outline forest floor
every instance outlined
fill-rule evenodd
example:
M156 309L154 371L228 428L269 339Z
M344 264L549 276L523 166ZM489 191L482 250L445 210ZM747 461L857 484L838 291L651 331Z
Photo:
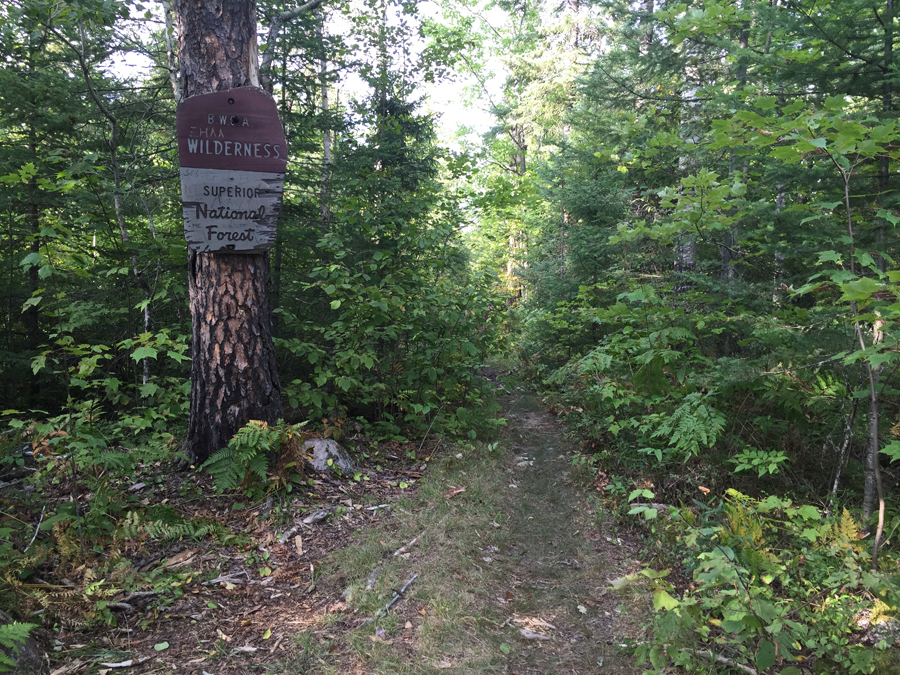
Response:
M403 468L369 464L363 481L314 480L315 494L274 507L267 515L226 502L193 512L215 518L243 537L243 545L229 546L201 542L157 552L158 591L176 594L163 604L151 593L123 598L135 611L118 614L118 627L56 632L51 670L57 675L80 673L185 673L205 675L256 673L398 673L621 674L637 672L620 647L627 638L640 638L647 625L647 599L639 595L621 597L608 589L610 580L638 570L638 545L613 527L596 492L572 477L574 446L564 439L562 428L536 397L518 392L503 396L507 425L497 443L396 448L394 457ZM319 524L302 525L302 518L324 505L331 507L331 515ZM407 589L386 612L384 608L411 579Z

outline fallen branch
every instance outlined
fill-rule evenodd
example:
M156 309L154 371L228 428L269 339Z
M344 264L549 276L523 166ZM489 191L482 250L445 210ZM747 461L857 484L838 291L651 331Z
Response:
M365 591L370 592L373 590L379 574L380 568L376 567L370 574L367 580Z
M284 533L278 540L279 544L284 544L289 537L300 529L300 525L295 525Z
M35 530L34 534L29 543L24 550L23 553L27 553L27 552L33 544L39 532L42 523L46 508L46 504L42 509L38 523Z
M369 619L360 624L357 628L361 628L375 621L386 613L403 595L407 589L415 580L420 575L416 574L398 591L396 591L393 597L385 606Z
M704 658L714 662L718 662L728 666L742 671L750 675L759 675L757 670L748 666L740 664L723 656L714 654L712 652L705 650L687 650L696 656Z
M106 608L112 610L119 610L124 611L130 614L134 612L135 608L131 605L125 602L111 602L106 605Z
M161 591L155 590L151 591L139 591L133 592L128 595L120 600L118 601L121 602L126 603L136 598L154 596L159 595Z
M415 545L420 535L418 535L409 542L403 546L402 546L393 553L393 557L397 557L408 551L408 549Z
M246 576L247 574L246 570L243 570L238 573L221 575L215 579L203 583L202 585L211 586L220 583L232 583L237 584L243 582L237 579L237 577L242 575Z

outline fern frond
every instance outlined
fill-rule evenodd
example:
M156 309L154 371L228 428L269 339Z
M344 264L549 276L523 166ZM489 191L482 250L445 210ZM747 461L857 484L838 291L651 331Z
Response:
M21 647L28 638L32 629L36 628L35 624L15 622L0 625L0 646L5 650L11 654L18 654ZM16 662L8 655L0 651L0 672L13 672L16 668Z

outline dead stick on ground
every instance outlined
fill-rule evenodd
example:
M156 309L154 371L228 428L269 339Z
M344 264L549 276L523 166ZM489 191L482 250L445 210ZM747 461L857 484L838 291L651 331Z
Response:
M741 670L749 675L758 675L758 671L754 668L737 663L720 655L716 655L709 651L703 650L688 650L695 654L695 655L712 661L721 663L730 667Z
M37 536L41 526L46 508L46 504L42 509L38 523L33 536L27 547L24 549L23 553L27 553L30 548L34 542Z
M396 591L392 599L385 606L369 619L360 624L357 628L361 628L375 621L387 612L403 595L407 589L419 575L415 574L399 591Z
M411 547L415 545L420 535L418 535L409 542L403 546L402 546L393 553L393 557L396 557L408 551Z

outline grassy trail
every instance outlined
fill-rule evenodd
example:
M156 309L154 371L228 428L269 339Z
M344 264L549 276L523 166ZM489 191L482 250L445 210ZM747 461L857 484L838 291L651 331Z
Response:
M410 674L491 672L524 675L577 673L613 675L635 673L631 658L618 654L615 645L640 634L643 609L607 590L608 580L635 570L635 551L600 523L595 497L569 479L572 447L563 439L561 428L535 397L517 395L506 398L507 427L499 444L452 450L433 461L414 495L400 500L383 526L366 531L332 557L322 583L336 597L342 594L355 618L336 613L333 623L308 634L303 662L285 663L283 672ZM380 619L358 629L359 617L373 616L414 573L419 575L402 599ZM393 555L394 550L416 538L408 553Z
M508 436L516 465L528 459L528 466L517 468L518 488L512 500L506 574L522 583L513 610L526 616L538 616L555 626L555 630L545 631L555 639L538 643L519 640L519 648L509 659L509 672L528 673L631 673L633 660L620 655L615 647L624 637L635 634L635 627L628 624L621 598L607 591L608 580L624 573L623 567L633 562L623 549L607 541L605 532L593 513L587 495L567 478L571 465L571 449L563 439L559 425L534 399L523 399L508 414Z

